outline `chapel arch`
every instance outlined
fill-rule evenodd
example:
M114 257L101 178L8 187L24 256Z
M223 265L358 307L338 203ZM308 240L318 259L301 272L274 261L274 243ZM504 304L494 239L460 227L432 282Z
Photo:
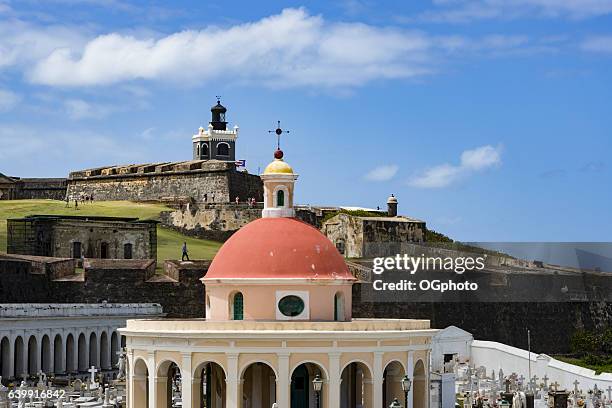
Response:
M134 363L134 367L133 371L134 373L131 384L133 385L133 404L134 408L148 408L149 404L149 374L146 363L141 359L136 359Z
M395 360L389 362L385 367L383 373L383 406L388 406L396 399L404 405L405 394L401 385L401 381L406 374L404 367L399 361Z
M305 362L296 366L291 373L290 398L290 408L316 407L326 407L326 400L325 387L322 387L322 391L317 393L314 388L313 381L317 378L324 382L327 382L327 375L322 366L314 362ZM318 397L318 406L317 404Z
M372 373L369 367L364 362L358 361L353 361L345 366L341 375L341 408L349 408L368 407L373 406L373 388Z
M194 386L192 389L192 402L193 406L200 407L204 406L207 408L226 408L226 375L222 366L215 362L207 361L199 364L194 371Z
M414 367L413 376L413 406L415 407L424 406L427 398L427 381L425 373L425 367L423 361L419 359L416 363Z
M241 387L242 391L240 395L244 396L241 407L243 408L260 407L271 407L276 400L276 375L271 366L264 362L253 362L245 368L241 377L242 383Z
M180 390L181 376L181 371L177 363L171 360L165 360L159 364L156 374L156 383L157 383L155 399L157 408L172 408L174 404L173 403L181 398Z

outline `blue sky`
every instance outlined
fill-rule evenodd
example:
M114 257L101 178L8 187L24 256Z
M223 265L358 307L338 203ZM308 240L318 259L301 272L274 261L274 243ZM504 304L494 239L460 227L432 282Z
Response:
M66 176L70 170L102 165L190 159L192 134L208 121L215 95L221 95L231 123L241 126L238 153L252 173L269 161L276 141L267 133L279 118L291 133L281 142L287 159L301 175L296 200L301 203L384 206L389 193L398 195L401 213L425 220L428 226L457 239L471 241L611 241L612 61L612 0L444 0L401 2L347 1L317 2L133 2L118 0L0 0L0 172L17 176Z

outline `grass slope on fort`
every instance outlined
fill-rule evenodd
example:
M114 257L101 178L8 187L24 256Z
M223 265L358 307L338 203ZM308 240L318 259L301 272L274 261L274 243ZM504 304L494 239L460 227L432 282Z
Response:
M120 217L131 217L157 220L163 211L172 211L172 209L162 204L138 203L126 201L108 201L83 204L79 206L79 210L75 210L73 203L67 208L65 202L54 200L16 200L12 201L0 201L0 252L5 252L7 248L7 236L6 219L20 218L30 215L42 214L51 215L107 216ZM158 225L157 250L157 256L158 266L163 265L163 261L167 259L180 259L183 242L187 242L190 255L193 259L212 259L222 243L185 236L177 232Z

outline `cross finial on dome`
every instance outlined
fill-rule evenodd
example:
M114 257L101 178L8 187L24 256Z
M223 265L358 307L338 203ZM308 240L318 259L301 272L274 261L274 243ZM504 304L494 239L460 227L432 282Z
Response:
M275 133L277 136L277 151L280 151L280 138L282 134L286 133L290 133L290 131L288 130L283 130L280 126L280 121L281 120L277 121L277 128L274 130L270 130L267 132L271 133ZM282 150L281 153L282 155ZM276 157L276 152L275 155Z

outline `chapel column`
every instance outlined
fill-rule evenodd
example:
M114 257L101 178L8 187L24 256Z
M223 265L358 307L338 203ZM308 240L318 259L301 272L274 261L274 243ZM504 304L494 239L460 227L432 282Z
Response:
M181 353L182 357L181 376L181 393L182 407L189 408L193 407L192 400L192 357L190 352Z
M341 352L333 352L328 354L329 358L329 367L328 392L328 408L340 408L340 391L341 379L340 362Z
M408 353L408 357L406 367L407 367L407 371L406 375L410 378L411 382L412 385L408 394L408 401L407 408L413 408L413 403L414 381L414 351L409 351Z
M227 383L226 394L227 402L226 406L229 408L236 408L240 407L239 385L238 362L238 353L226 353L227 359Z
M382 407L383 403L383 375L384 377L382 360L383 358L384 352L374 352L373 371L373 407Z
M277 402L280 407L289 407L290 401L290 378L289 357L290 353L286 352L281 353L277 353L279 365L279 377L276 381L278 386L277 397Z
M127 393L127 406L132 407L137 407L136 402L134 396L135 383L137 380L135 377L133 353L133 350L129 350L127 353L127 379L126 383Z

